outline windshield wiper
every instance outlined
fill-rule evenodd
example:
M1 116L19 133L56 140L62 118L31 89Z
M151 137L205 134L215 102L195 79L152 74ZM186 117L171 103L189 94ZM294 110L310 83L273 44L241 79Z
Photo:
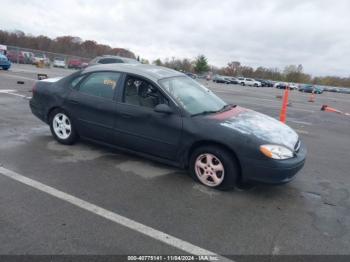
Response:
M205 115L219 112L221 110L218 110L214 111L204 111L199 113L193 114L192 113L191 117L201 115Z
M227 104L223 106L218 112L222 112L227 111L237 106L238 105L229 104Z
M200 115L204 115L216 113L227 111L234 107L236 107L236 105L230 104L226 104L228 105L224 105L220 110L207 111L199 112L201 113L192 114L191 117Z

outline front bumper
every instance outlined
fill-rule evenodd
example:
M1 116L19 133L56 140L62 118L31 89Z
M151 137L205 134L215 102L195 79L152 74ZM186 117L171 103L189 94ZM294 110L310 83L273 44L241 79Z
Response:
M306 157L307 151L305 146L302 142L300 148L295 157L285 160L279 160L267 159L263 161L259 160L249 159L244 159L241 161L242 171L242 178L243 182L251 181L264 183L271 184L282 184L290 182L301 169L304 165Z

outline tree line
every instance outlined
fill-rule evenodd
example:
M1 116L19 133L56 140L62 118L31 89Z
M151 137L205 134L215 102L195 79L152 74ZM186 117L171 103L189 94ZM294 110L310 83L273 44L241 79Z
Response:
M93 40L87 40L83 41L80 37L68 36L62 36L52 39L46 36L41 35L37 36L30 35L18 30L13 32L3 31L5 30L0 30L0 44L7 45L17 46L23 48L33 49L50 52L76 56L88 58L93 58L97 56L104 55L117 55L130 58L135 58L135 54L127 49L121 48L113 48L108 45L100 44Z
M218 74L230 76L241 76L259 79L267 79L277 81L282 81L300 83L305 83L334 86L350 87L350 77L340 77L334 76L314 77L309 74L304 73L302 65L288 65L282 70L275 68L259 67L255 68L242 64L238 61L229 62L225 67L217 67L209 64L207 58L203 55L199 55L194 59L187 58L181 59L173 57L171 59L167 58L163 60L157 59L151 63L156 65L163 66L177 70L200 74L204 74L210 72L214 74ZM37 36L30 35L18 30L12 32L0 30L0 44L16 46L24 48L34 49L44 51L88 58L93 58L102 55L117 55L130 58L136 58L134 53L124 48L114 48L107 45L100 44L93 40L83 40L79 37L71 36L62 36L52 39L46 36L41 35ZM140 58L138 55L137 59L143 63L149 63L148 59Z
M209 71L213 73L228 76L232 76L236 77L241 76L259 79L266 79L276 81L322 85L331 86L350 87L350 77L341 77L333 76L315 77L305 73L302 65L287 65L282 71L278 68L269 68L260 66L256 68L244 65L237 61L228 62L227 66L219 68L209 64L207 59L204 55L200 55L192 60L187 58L179 59L174 57L170 59L168 58L163 61L159 59L154 60L152 64L168 67L176 70L200 74L200 75L205 74Z

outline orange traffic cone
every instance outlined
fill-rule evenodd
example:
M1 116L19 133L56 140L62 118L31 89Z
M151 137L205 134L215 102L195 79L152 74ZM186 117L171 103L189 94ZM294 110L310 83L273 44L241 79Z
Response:
M308 101L309 102L315 102L315 94L316 93L312 92L310 97Z
M338 114L343 114L343 112L335 109L326 105L324 105L321 107L321 111L329 112L340 113Z
M289 92L289 87L286 87L286 88L284 92L283 101L281 110L280 115L280 121L284 123L286 123L287 111L288 102Z

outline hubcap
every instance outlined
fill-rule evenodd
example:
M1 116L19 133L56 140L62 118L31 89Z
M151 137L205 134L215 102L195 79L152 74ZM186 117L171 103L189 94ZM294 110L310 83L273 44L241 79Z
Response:
M53 128L56 135L61 139L68 139L71 133L71 124L69 119L66 115L62 113L57 113L59 114L56 114L53 120Z
M213 187L217 186L221 184L224 178L224 167L221 161L215 155L207 153L198 156L195 163L195 171L198 178L202 183L208 186Z

